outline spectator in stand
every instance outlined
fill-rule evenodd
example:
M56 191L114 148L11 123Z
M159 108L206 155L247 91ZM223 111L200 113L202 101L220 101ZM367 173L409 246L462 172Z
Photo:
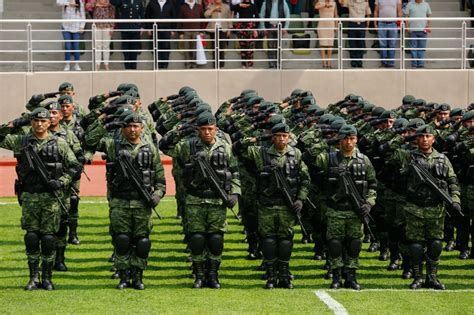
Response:
M287 3L290 11L290 14L300 15L301 14L303 2L305 0L286 0Z
M137 64L138 52L141 48L141 41L140 43L141 36L144 30L142 23L120 23L117 27L121 30L122 42L122 48L125 62L124 63L125 69L137 69ZM111 0L111 4L117 8L118 12L118 19L144 19L145 11L141 0Z
M319 21L317 31L318 36L319 40L320 52L322 58L323 68L332 68L331 62L332 54L332 50L334 43L334 39L337 28L337 21ZM334 0L318 0L314 8L319 11L320 18L338 18L337 6Z
M175 35L174 29L176 29L176 23L157 23L157 47L158 51L157 58L157 63L158 69L167 69L169 65L169 60L171 44L170 38ZM146 8L145 17L147 19L175 19L177 14L175 8L175 6L172 0L151 0ZM149 23L147 27L149 36L152 36L153 23Z
M264 29L264 33L268 40L268 51L269 67L274 69L278 68L277 55L278 27L278 23L277 20L272 22L260 22L260 28ZM261 7L260 14L260 18L272 18L270 19L286 18L286 19L290 18L290 13L288 5L285 0L265 0ZM289 26L289 21L285 21L283 24L283 28L282 32L284 36L285 35Z
M110 45L114 27L114 23L99 23L94 24L96 25L95 42L96 40L96 51L95 55L96 63L96 70L100 70L101 64L103 61L104 69L106 70L110 70L109 66L110 52ZM91 1L86 4L86 8L88 11L91 10L93 19L97 20L100 19L115 19L115 7L111 5L109 0L98 0L96 1Z
M382 60L380 65L383 67L390 68L394 68L396 46L397 44L398 30L396 22L397 18L402 16L402 9L401 0L378 0L375 2L374 17L387 18L393 18L393 21L381 21L379 22L375 21L375 26L378 30L380 54Z
M81 71L81 68L79 64L80 56L80 42L81 34L84 32L85 22L68 22L64 21L62 24L62 32L64 40L65 59L66 63L63 71L70 71L70 66L71 54L74 54L75 63L74 70ZM56 4L62 7L62 20L85 19L85 9L84 0L56 0Z
M406 30L409 34L410 42L411 62L412 68L424 68L425 49L427 44L427 36L431 31L431 21L427 20L418 20L416 21L407 21L407 25ZM423 0L416 0L412 2L409 2L406 8L406 15L411 18L422 18L431 16L432 12L429 4Z
M351 61L351 65L354 69L356 67L363 68L363 60L364 51L366 47L365 41L367 28L368 28L368 23L359 19L361 18L370 17L371 11L367 0L339 0L339 1L343 7L348 7L349 11L349 16L352 20L348 24L348 28L349 46L351 49L349 52Z
M197 35L203 36L203 29L205 29L207 23L193 22L178 22L178 29L184 30L191 29L196 31L180 31L180 39L184 40L185 56L185 68L196 68L196 39ZM178 19L200 19L204 18L204 13L203 6L197 3L196 0L186 0L184 4L181 5L178 15Z
M229 5L222 2L222 0L214 0L207 8L204 14L205 17L211 19L232 19L232 13ZM231 34L232 23L228 22L220 22L220 28L223 31L219 31L219 45L220 49L227 49L228 41L226 41L230 38ZM208 29L207 31L210 35L212 40L214 41L216 36L215 32L216 22L209 21L208 25ZM224 58L224 51L220 50L219 55L220 63L219 61L220 68L223 68L225 64ZM215 50L213 50L213 59L216 60Z
M242 63L243 68L253 68L253 51L255 48L255 43L254 39L258 37L257 26L255 22L248 22L238 21L234 23L234 28L238 29L237 34L241 51L240 52ZM258 12L256 4L249 0L244 0L236 5L232 7L234 12L239 19L249 19L258 18Z

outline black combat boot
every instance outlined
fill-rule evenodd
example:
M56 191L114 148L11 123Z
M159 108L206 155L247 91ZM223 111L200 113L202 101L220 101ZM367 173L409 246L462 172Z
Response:
M462 260L466 260L469 259L469 251L467 248L466 250L462 250L460 253L459 257L458 258Z
M372 241L369 246L367 250L369 252L376 252L379 248L379 243L376 241Z
M195 275L195 281L193 285L193 288L196 289L204 288L205 284L205 262L200 261L198 262L193 262L193 267Z
M427 259L427 274L424 286L425 288L429 288L437 290L444 290L446 289L444 285L444 284L441 283L437 277L438 263L438 261L433 261L428 258Z
M28 262L29 270L29 281L25 287L25 290L30 291L38 289L40 287L39 272L39 262L37 261L35 262Z
M249 253L247 257L248 260L256 260L261 258L262 256L259 250L257 241L250 241L249 239L249 244L248 251Z
M55 259L54 270L64 272L68 270L67 266L65 264L65 247L58 247L56 250L56 255Z
M279 271L278 278L278 287L288 289L292 289L295 287L294 286L291 282L289 267L289 262L285 262L279 261L278 264L278 273Z
M127 270L118 270L119 278L120 279L119 283L116 287L117 289L122 290L130 287L129 278L129 271Z
M313 260L320 260L325 259L325 254L324 250L321 246L317 246L316 243L313 249L314 253Z
M275 271L275 263L273 262L267 262L266 265L266 279L267 281L264 288L267 289L272 289L276 287L277 285L277 281Z
M78 225L77 220L70 220L69 223L69 234L68 243L75 245L79 245L80 243L80 242L77 235L77 227Z
M413 277L413 281L410 285L410 289L414 290L422 288L423 284L421 268L422 266L418 264L416 264L412 266Z
M132 272L132 287L137 290L143 290L145 289L145 285L143 283L143 269L137 268L138 267L133 267Z
M409 256L405 254L402 254L402 263L401 265L403 270L401 278L406 280L412 278L413 274L413 271L410 265L409 258Z
M389 257L389 249L388 247L384 247L380 249L380 253L378 259L381 261L387 261Z
M455 244L454 240L449 240L444 248L444 250L449 252L454 250L455 248Z
M47 262L43 261L42 266L42 285L43 289L50 291L54 290L54 285L52 281L52 273L53 263L51 262Z
M348 288L359 291L361 288L360 283L359 285L356 279L356 269L354 268L347 268L347 274L346 279L344 283L344 288Z
M472 247L471 248L469 259L474 259L474 246Z
M394 271L399 269L400 267L400 262L401 264L400 257L398 256L391 257L393 256L390 257L390 262L387 268L387 271Z
M218 279L218 272L220 264L220 261L214 260L210 260L209 263L209 272L208 287L214 289L219 289L222 287L221 286Z
M332 282L330 286L330 289L337 289L342 288L341 276L341 272L340 268L337 268L332 271Z
M303 232L302 236L301 243L305 244L309 244L307 243L311 242L311 238L309 234L304 234Z

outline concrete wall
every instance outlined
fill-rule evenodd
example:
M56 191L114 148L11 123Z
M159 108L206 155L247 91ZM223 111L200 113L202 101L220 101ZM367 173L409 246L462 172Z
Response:
M156 72L150 71L128 72L123 71L101 72L39 73L28 74L22 73L0 73L0 91L3 101L0 107L0 122L11 120L24 111L24 106L32 94L56 91L61 82L68 81L74 84L76 91L76 102L86 105L90 96L114 89L120 82L133 82L139 86L143 103L148 104L160 96L176 93L181 86L188 85L194 87L202 98L215 108L225 100L236 95L243 89L255 89L266 99L277 101L285 97L295 88L301 88L313 91L318 104L325 106L342 98L349 93L359 94L375 104L389 108L398 106L403 95L408 94L431 101L450 103L452 106L463 107L474 101L474 71L468 70L341 70L286 70L282 71L260 70L220 70L195 70L193 71L170 71Z

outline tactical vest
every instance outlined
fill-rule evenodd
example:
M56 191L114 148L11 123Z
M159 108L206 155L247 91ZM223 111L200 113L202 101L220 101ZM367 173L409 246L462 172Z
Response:
M229 171L228 160L229 157L225 150L225 146L221 145L208 156L204 151L202 146L198 145L199 139L194 137L188 139L191 159L184 165L183 170L184 183L188 193L194 196L202 198L218 199L220 197L212 188L210 181L203 177L203 175L199 169L197 163L194 159L199 155L199 158L203 158L207 160L220 181L220 186L229 194L231 190L232 173Z
M17 159L16 171L18 176L18 182L19 188L22 192L37 193L49 192L50 190L46 183L43 182L38 172L30 167L24 148L26 148L29 144L33 146L34 150L38 151L33 135L29 134L22 138L21 149L19 153L14 155ZM53 136L54 137L46 142L38 153L48 172L49 179L58 179L63 175L64 171L61 154L60 156L59 151L57 137Z
M288 147L289 151L285 155L285 160L282 166L279 166L268 152L271 146L269 147L261 147L261 158L263 163L263 167L257 174L257 188L259 196L259 202L264 205L282 205L286 204L281 190L277 188L276 179L272 171L272 168L276 167L280 168L281 172L285 177L290 187L292 200L296 200L300 185L299 162L296 158L296 152L292 147Z
M110 160L107 156L106 171L106 177L112 197L115 198L130 200L140 200L142 198L130 179L127 179L121 167L116 159ZM154 155L150 145L146 144L141 147L135 157L132 157L132 164L139 174L145 188L150 192L152 192L155 184L155 174L153 162ZM127 149L122 146L120 137L115 137L115 154L117 158L123 151Z
M79 140L82 143L80 144L84 143L85 132L80 123L81 119L76 115L75 116L75 121L73 126L71 130Z
M344 165L342 162L343 157L341 151L334 151L329 153L329 162L327 174L327 180L328 184L327 186L328 206L336 210L343 211L352 211L356 210L350 199L350 195L346 192L342 190L340 178L341 172L347 172L354 182L358 191L363 198L366 198L368 192L367 171L367 167L363 153L357 152L355 156L348 165Z
M429 187L424 183L421 180L413 171L409 171L407 175L406 184L407 199L408 201L420 206L434 206L438 205L442 202ZM449 170L449 166L446 162L446 156L443 154L439 154L435 159L434 163L430 166L422 156L415 154L411 154L410 159L415 161L422 167L430 172L433 177L437 180L437 186L448 193L448 187L447 178Z

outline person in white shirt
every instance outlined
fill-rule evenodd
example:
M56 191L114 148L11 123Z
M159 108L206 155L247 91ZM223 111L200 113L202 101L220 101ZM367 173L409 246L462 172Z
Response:
M84 32L85 22L67 22L66 20L80 19L85 20L85 7L84 0L56 0L56 4L62 7L62 19L65 20L62 25L62 32L64 40L65 63L64 71L69 71L70 69L71 54L74 54L75 64L74 68L77 72L81 70L79 63L80 57L80 35Z

